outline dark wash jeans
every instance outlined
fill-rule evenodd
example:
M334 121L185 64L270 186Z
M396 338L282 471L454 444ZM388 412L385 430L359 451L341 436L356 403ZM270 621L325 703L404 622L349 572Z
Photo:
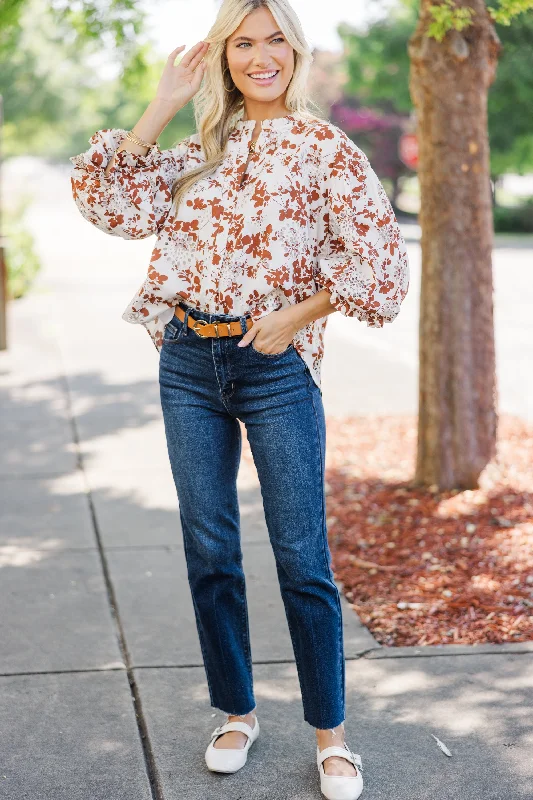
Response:
M229 321L240 319L243 335L204 339L174 316L165 328L159 371L160 393L170 462L178 497L188 577L212 706L230 714L245 715L255 707L247 606L240 537L240 519L236 482L241 453L240 420L244 423L259 478L265 517L293 648L302 697L304 719L315 728L333 728L345 721L345 670L342 618L339 592L334 582L326 526L324 471L325 467L325 421L321 392L292 343L279 354L261 354L251 343L241 349L236 345L246 331L245 317L199 312L182 303L182 307L196 319Z

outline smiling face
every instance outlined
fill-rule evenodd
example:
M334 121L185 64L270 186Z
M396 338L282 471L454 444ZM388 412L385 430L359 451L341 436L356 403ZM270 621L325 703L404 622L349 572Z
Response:
M261 7L247 15L240 25L226 41L226 53L230 74L235 84L244 96L245 116L250 119L263 119L282 115L287 112L284 101L285 95L294 70L294 51L278 27L273 16L268 8Z

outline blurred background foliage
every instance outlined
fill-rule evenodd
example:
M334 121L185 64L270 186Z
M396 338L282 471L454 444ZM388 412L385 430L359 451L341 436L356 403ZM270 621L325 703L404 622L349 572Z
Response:
M7 287L8 293L8 299L16 299L23 296L32 285L33 280L41 267L41 263L36 250L34 238L25 223L25 213L31 202L31 195L27 195L17 198L17 203L3 211L3 229L9 245L6 256L8 275Z
M66 4L44 0L9 0L0 9L0 54L3 64L0 76L0 89L4 102L3 157L25 154L37 155L55 159L64 159L87 148L89 135L101 127L131 127L141 115L152 98L164 64L164 58L158 57L149 41L142 34L143 14L134 0L118 0L105 4L105 14L97 3L81 2ZM189 134L195 127L190 103L166 129L160 140L165 147Z
M502 46L495 80L490 89L488 111L491 154L491 172L494 178L511 171L523 174L533 171L533 128L530 114L524 112L533 106L533 13L525 13L515 17L511 26L495 24ZM349 83L344 87L347 97L356 98L366 107L377 108L410 116L413 106L409 91L409 59L407 49L408 40L415 27L419 6L418 0L401 0L382 20L375 23L363 34L342 25L339 32L345 45Z

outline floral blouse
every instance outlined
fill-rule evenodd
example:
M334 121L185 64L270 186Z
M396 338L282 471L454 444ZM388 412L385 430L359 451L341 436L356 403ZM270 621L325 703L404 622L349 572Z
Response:
M164 330L180 300L202 311L239 316L249 313L254 321L284 306L301 302L325 287L330 293L330 302L342 313L377 328L395 319L409 287L409 269L405 243L386 193L363 151L340 129L326 120L305 118L296 113L263 121L259 137L244 174L255 121L238 119L231 130L224 159L214 173L198 181L182 198L177 216L172 205L171 188L175 178L205 161L198 132L168 150L152 149L145 157L121 150L107 178L104 169L127 132L121 129L100 129L89 139L90 149L72 158L71 189L78 209L87 220L105 233L132 240L157 235L145 280L123 314L124 321L143 324L160 352ZM318 387L327 315L308 324L297 332L292 343L307 365Z

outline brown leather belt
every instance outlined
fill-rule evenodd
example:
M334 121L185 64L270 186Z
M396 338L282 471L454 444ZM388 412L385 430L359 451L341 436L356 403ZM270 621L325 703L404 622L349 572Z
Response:
M226 337L230 336L243 335L240 321L236 320L231 322L226 322L218 321L210 323L202 319L195 319L189 314L187 323L189 327L202 337ZM175 314L183 323L185 316L185 310L179 305L175 307ZM246 321L247 331L253 326L253 320L247 316Z

